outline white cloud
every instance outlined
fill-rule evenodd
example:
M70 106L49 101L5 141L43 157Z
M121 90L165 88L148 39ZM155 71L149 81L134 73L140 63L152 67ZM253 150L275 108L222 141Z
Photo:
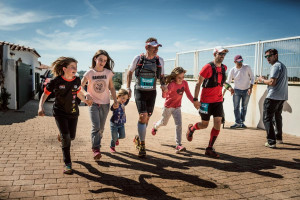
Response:
M99 29L74 31L70 32L65 32L58 30L53 31L55 32L49 33L45 33L42 29L37 29L36 32L41 37L36 37L30 42L30 46L31 46L37 49L56 50L83 51L94 51L99 48L104 49L108 51L118 51L138 49L140 48L140 42L132 41L126 41L120 40L122 41L112 40L98 40L103 34L103 32L108 28L106 27Z
M65 22L64 23L68 26L74 28L76 26L77 22L77 20L75 19L67 19L63 21Z
M7 6L2 3L0 3L0 30L18 30L24 27L19 25L21 25L30 23L34 23L44 21L50 19L51 17L37 12L31 11L25 11L17 10L8 6Z
M100 12L99 11L89 0L86 0L84 1L87 6L88 6L89 10L89 11L95 18L99 16Z

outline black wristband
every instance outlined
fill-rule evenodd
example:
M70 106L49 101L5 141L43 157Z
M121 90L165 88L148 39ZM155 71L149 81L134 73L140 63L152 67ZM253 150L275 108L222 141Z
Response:
M193 98L193 101L198 101L198 98Z

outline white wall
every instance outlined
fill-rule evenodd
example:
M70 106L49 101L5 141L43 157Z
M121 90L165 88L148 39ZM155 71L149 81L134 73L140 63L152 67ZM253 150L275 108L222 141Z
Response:
M4 65L4 78L5 76L4 86L7 90L7 92L11 94L11 99L9 99L9 103L8 108L11 109L17 109L16 98L17 97L16 92L16 64L15 60L9 59L4 60L6 61Z
M32 86L32 91L36 90L35 89L35 72L39 73L39 70L35 69L40 66L37 55L34 54L34 53L26 51L12 51L15 55L13 57L14 60L18 60L20 57L22 61L22 63L29 65L31 65L32 70L33 74L32 73L33 79Z
M294 135L300 136L300 126L299 122L300 116L300 104L298 104L300 101L300 86L289 86L289 100L284 103L283 111L282 115L283 121L283 132ZM266 96L266 85L254 85L252 94L249 101L245 123L247 126L252 127L264 128L262 121L263 102ZM224 109L226 122L234 123L235 119L234 117L232 97L228 91L224 95L225 100L223 105ZM195 117L194 121L200 120L200 117L197 111L192 104L184 94L182 101L182 112L193 114L199 117ZM163 107L165 99L162 98L161 90L158 85L157 91L156 107ZM190 80L188 83L192 95L194 94L195 82ZM134 82L132 82L131 87L133 90L134 86ZM134 101L134 97L129 100ZM126 88L126 85L123 85L123 88Z

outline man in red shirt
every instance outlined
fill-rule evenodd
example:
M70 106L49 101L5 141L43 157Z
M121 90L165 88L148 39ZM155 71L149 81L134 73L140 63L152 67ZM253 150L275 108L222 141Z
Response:
M210 157L219 158L219 154L217 154L213 148L213 145L220 131L222 118L223 114L223 104L222 87L225 86L233 95L234 91L230 85L224 82L226 81L225 71L227 70L227 66L222 64L222 63L229 50L223 47L219 46L214 48L213 54L215 60L207 64L203 67L199 74L198 80L196 84L194 95L194 100L193 98L195 108L199 109L199 113L201 117L202 121L194 124L189 124L186 136L188 141L192 141L193 137L194 130L204 129L208 127L210 116L213 115L213 126L208 146L204 154ZM201 94L200 103L198 99L201 84L203 88Z

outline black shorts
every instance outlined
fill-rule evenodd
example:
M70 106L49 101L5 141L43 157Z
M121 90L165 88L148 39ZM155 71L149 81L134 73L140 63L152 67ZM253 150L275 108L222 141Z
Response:
M208 106L207 114L201 113L199 109L199 113L200 115L202 120L207 121L211 120L210 119L210 116L213 115L213 117L223 117L223 102L218 102L214 103L209 103Z
M149 116L151 116L153 112L156 98L156 90L150 91L143 91L135 89L134 92L135 100L136 104L139 114L142 113L148 113Z

